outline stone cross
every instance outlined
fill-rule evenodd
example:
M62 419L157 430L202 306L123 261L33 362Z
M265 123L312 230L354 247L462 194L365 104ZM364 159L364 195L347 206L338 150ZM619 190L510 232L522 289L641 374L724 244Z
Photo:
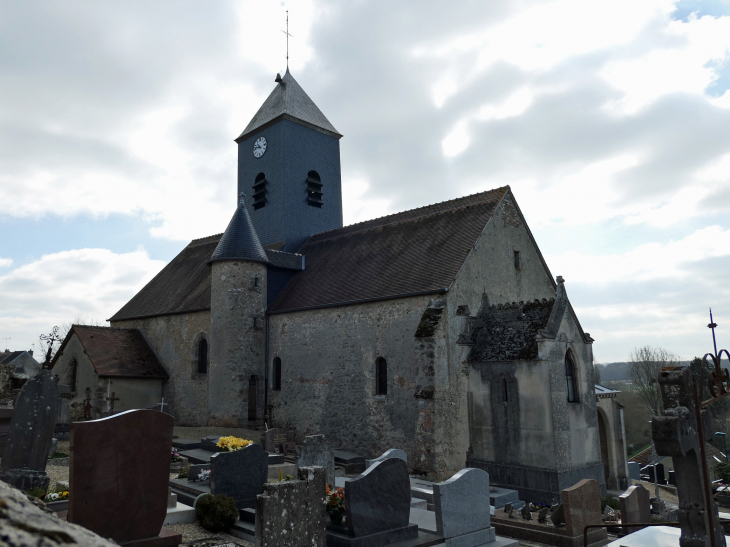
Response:
M117 397L115 397L115 392L111 392L111 397L107 397L106 400L109 401L109 409L112 413L114 410L114 402L121 400Z
M680 545L725 547L726 543L724 534L719 522L718 510L711 493L703 486L709 483L707 475L707 465L701 456L706 442L714 432L711 413L705 409L697 416L696 407L700 402L695 399L696 388L690 367L685 367L678 370L664 370L659 374L658 382L662 398L663 416L653 416L652 425L652 437L658 454L662 456L671 456L675 467L679 503L678 518L681 529ZM705 438L699 438L698 423L702 426ZM713 534L715 542L710 541Z

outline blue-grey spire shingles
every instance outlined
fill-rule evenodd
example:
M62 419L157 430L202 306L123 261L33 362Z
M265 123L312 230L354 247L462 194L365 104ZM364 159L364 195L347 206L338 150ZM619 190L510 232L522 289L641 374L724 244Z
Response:
M222 260L247 260L267 263L268 261L266 253L258 237L244 204L244 195L240 194L239 205L210 259L210 263Z
M287 115L340 137L341 135L333 126L293 77L287 68L285 75L274 89L236 141L240 141L253 131L283 115Z

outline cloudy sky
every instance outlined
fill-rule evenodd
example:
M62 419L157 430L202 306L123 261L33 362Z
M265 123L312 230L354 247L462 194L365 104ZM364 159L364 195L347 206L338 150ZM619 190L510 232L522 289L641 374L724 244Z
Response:
M284 11L290 11L290 66L292 73L341 134L345 223L354 222L510 184L554 275L562 275L583 327L595 338L594 352L599 362L625 361L633 347L658 345L687 358L711 350L706 309L712 304L722 348L730 343L730 0L369 1L297 0L62 2L0 0L0 343L12 349L38 349L38 334L70 321L101 322L114 313L192 239L223 231L236 203L236 138L273 88L275 74L285 68Z

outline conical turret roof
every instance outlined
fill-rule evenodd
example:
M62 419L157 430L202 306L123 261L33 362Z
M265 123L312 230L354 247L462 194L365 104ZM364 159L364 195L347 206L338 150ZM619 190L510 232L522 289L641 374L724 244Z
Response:
M240 194L238 207L211 257L209 263L224 260L244 260L268 263L266 252L261 244L244 203L244 194Z
M293 77L288 69L280 82L277 77L277 85L236 141L243 139L251 132L282 115L287 115L339 136L342 136L327 119L321 111Z

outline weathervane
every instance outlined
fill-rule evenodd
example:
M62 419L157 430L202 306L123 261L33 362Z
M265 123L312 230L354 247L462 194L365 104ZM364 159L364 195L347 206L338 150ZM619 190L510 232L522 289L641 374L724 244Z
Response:
M286 10L286 31L282 30L286 35L286 53L287 69L288 71L289 50L288 46L289 42L289 37L293 36L289 34L288 17L288 10Z

